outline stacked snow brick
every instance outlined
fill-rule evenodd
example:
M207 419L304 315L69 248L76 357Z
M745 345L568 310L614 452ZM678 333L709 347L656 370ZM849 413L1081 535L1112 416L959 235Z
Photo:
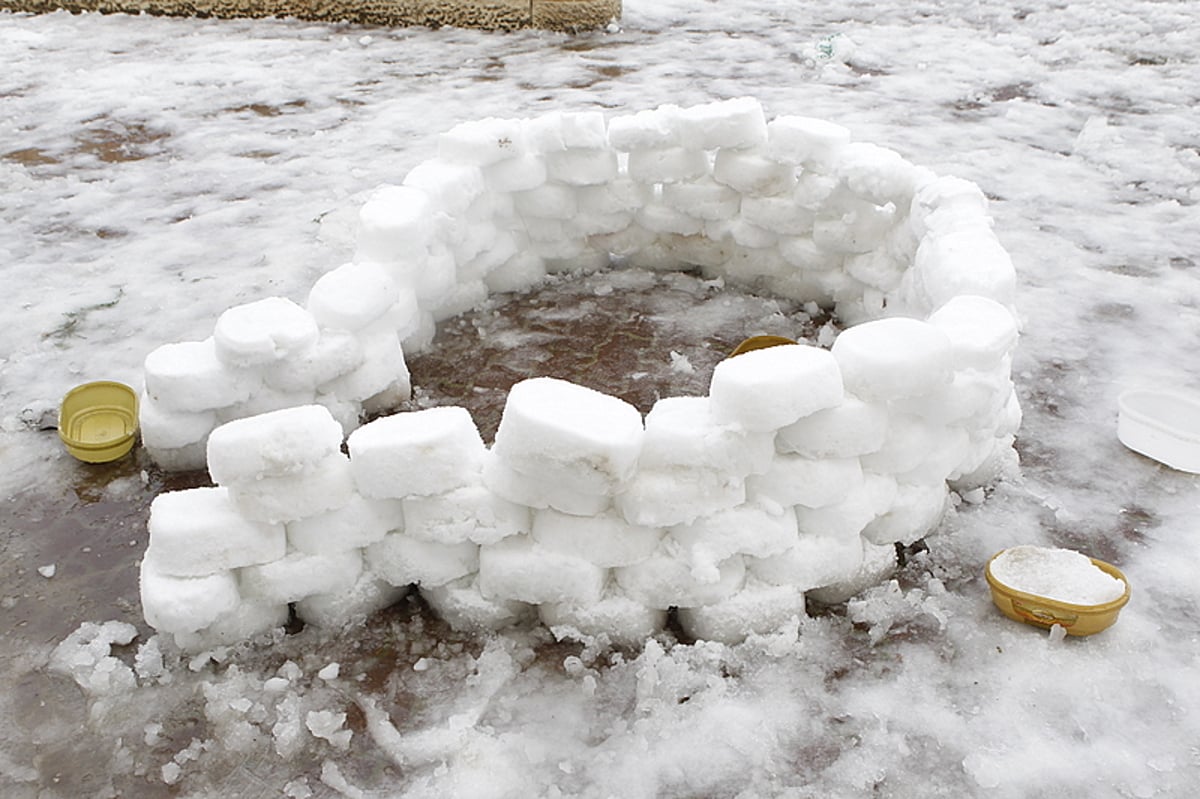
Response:
M937 527L955 490L965 492L990 483L1011 463L1020 410L1010 377L1016 334L1013 265L992 231L985 197L973 183L934 175L830 122L791 115L768 120L758 102L744 98L688 108L667 106L607 120L597 112L553 113L534 119L486 119L463 124L440 136L437 156L412 170L401 185L380 187L361 209L357 255L318 280L303 307L277 297L228 310L204 342L166 345L147 357L142 435L151 455L168 469L207 466L219 487L164 495L155 503L142 581L147 620L187 644L276 624L289 604L310 624L339 624L413 586L454 627L493 629L536 613L555 630L631 642L654 632L672 607L692 635L725 641L771 630L803 612L805 595L836 602L877 580L893 566L895 543L911 543ZM396 414L355 429L362 411L392 408L411 391L403 352L428 346L437 321L473 307L493 292L529 289L550 273L625 265L654 269L700 268L708 277L829 307L849 326L827 349L795 344L745 353L717 366L707 396L664 398L644 417L623 401L551 377L525 381L512 389L494 445L487 449L465 409L447 408ZM180 544L195 535L213 542Z

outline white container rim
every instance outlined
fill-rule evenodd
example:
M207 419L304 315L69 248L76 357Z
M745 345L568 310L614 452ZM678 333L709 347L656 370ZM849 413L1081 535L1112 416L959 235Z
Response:
M1173 390L1143 389L1132 389L1121 394L1118 398L1119 413L1125 418L1169 434L1183 441L1194 443L1200 447L1200 398Z

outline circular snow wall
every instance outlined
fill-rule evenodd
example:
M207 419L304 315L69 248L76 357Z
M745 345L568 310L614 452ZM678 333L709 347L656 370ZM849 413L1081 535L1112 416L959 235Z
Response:
M141 571L146 621L188 648L240 639L283 623L291 602L306 623L341 626L393 601L412 584L452 626L494 629L536 613L558 633L636 641L659 629L673 606L690 635L727 641L774 629L803 612L805 592L835 602L882 578L894 566L894 545L917 540L938 526L953 490L975 491L1011 463L1020 412L1009 375L1016 332L1013 265L992 231L984 197L974 184L934 174L829 122L790 115L767 121L758 102L745 98L682 109L671 105L607 120L599 112L555 113L532 119L486 119L460 125L438 138L438 157L414 167L401 185L380 187L361 210L356 258L318 279L303 306L278 297L226 310L206 341L165 345L147 357L141 421L145 447L164 468L208 468L218 487L162 494L151 507L149 547ZM466 409L450 407L400 413L357 427L363 413L393 408L411 393L403 352L429 347L437 321L477 306L491 293L529 289L549 274L625 267L696 270L728 283L832 308L848 328L826 349L800 344L747 353L717 365L707 396L662 399L646 417L621 400L550 376L523 381L511 389L493 446L486 447Z

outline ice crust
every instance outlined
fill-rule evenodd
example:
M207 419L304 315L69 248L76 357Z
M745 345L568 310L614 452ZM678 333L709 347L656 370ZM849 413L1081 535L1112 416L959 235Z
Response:
M362 205L355 257L318 278L303 306L276 296L229 309L206 341L164 345L147 357L143 420L148 451L166 467L208 465L226 522L215 527L193 517L200 495L163 495L156 504L142 584L146 620L184 644L277 624L279 604L290 602L308 624L335 625L379 607L415 585L454 628L495 629L537 613L563 636L609 635L612 641L650 635L674 606L691 635L726 641L779 628L803 614L804 598L847 596L890 573L889 546L922 538L939 524L954 490L971 491L1004 473L1020 414L1011 382L1011 354L1017 339L1011 262L991 230L985 197L967 181L939 177L833 123L794 115L767 121L757 100L740 98L687 108L671 106L606 119L598 112L554 113L533 119L487 119L464 123L437 138L437 156L414 167L400 185L382 186ZM359 427L364 412L389 411L412 392L404 351L428 346L437 321L476 306L492 291L525 291L551 272L608 268L613 257L649 270L700 267L708 278L772 291L831 309L849 326L827 349L802 343L747 352L717 365L706 397L663 398L645 418L624 401L550 376L527 379L511 388L494 445L486 448L467 410L453 407L395 413Z

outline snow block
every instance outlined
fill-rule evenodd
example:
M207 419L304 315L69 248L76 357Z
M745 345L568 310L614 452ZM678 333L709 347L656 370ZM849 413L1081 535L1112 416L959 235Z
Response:
M307 405L285 409L229 422L215 429L208 438L207 453L210 474L216 483L229 486L253 483L267 477L280 477L305 473L339 452L342 444L342 428L325 407L318 405Z
M201 487L162 493L152 501L148 523L149 541L145 556L160 574L177 577L198 577L274 560L285 555L287 542L283 525L246 520L233 503L225 487Z
M550 378L536 378L518 382L510 391L496 435L493 451L513 469L525 475L554 482L566 489L600 495L613 493L633 475L641 447L643 432L642 417L635 407L621 400L569 382Z
M843 397L843 382L837 363L828 351L805 345L785 345L751 351L723 361L715 367L709 391L712 413L717 422L736 424L751 432L774 431L814 412L837 405Z
M396 414L374 420L351 434L348 443L355 483L364 496L379 498L402 498L413 495L436 495L470 484L476 479L486 448L468 411L462 407L450 406Z

